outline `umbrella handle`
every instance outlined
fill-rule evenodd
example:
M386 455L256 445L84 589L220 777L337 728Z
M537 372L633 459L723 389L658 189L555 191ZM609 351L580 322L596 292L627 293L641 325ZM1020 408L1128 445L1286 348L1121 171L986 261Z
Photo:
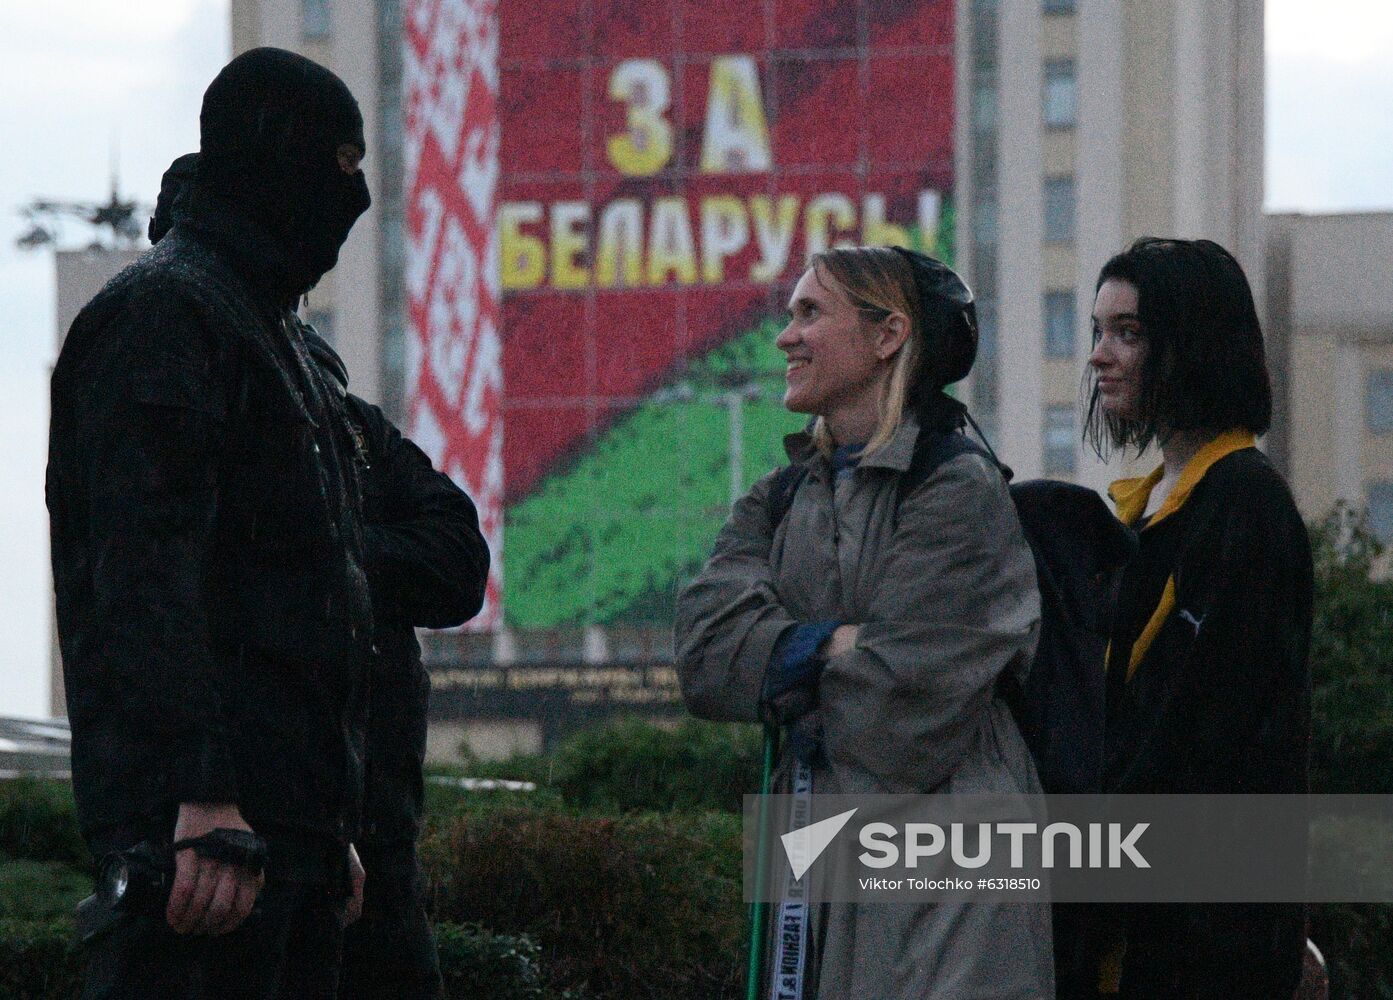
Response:
M769 797L772 785L772 777L778 742L778 728L771 725L765 725L763 739L763 760L758 814L754 882L756 897L762 892L766 879L766 864L769 818ZM764 946L766 936L765 925L768 903L757 898L750 906L750 928L746 993L746 1000L759 1000Z

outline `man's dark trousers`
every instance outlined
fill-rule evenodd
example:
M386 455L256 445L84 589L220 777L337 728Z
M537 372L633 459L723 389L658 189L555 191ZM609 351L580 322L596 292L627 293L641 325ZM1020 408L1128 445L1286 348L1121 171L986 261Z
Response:
M414 843L391 846L363 846L359 853L367 875L362 916L345 933L343 984L339 994L340 1000L436 1000L444 996L435 942L425 910L425 883Z
M93 946L88 958L83 1000L332 1000L337 994L337 965L343 938L340 914L343 898L342 886L327 883L268 880L254 912L237 930L219 937L176 934L162 918L139 916L126 918Z

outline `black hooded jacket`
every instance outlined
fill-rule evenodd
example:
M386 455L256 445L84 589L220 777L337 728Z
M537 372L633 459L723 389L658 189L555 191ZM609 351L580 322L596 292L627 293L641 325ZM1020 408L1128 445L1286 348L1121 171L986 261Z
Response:
M348 392L348 373L337 353L308 326L303 332L312 356L342 393L358 438L364 499L366 565L373 599L377 651L370 684L363 820L359 846L391 848L412 846L419 835L423 800L422 767L424 763L430 683L413 627L446 628L460 625L478 613L484 598L490 558L473 502L373 405Z
M243 202L248 189L199 178L173 231L105 287L76 318L54 370L47 482L58 627L73 734L73 785L83 832L97 844L168 830L180 802L235 802L246 820L263 834L282 828L343 842L353 834L360 808L362 742L373 624L361 522L361 493L344 406L315 368L287 308L310 273L290 264L285 240L254 219ZM261 60L254 51L236 60L218 77L262 74L286 64L281 56ZM301 233L300 241L328 246L341 233L322 229Z

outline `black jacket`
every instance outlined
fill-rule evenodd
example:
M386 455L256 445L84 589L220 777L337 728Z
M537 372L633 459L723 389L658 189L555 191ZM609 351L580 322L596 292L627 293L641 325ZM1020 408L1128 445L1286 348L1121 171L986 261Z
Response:
M1287 486L1249 436L1233 431L1211 442L1190 463L1165 504L1150 519L1143 518L1149 479L1113 484L1121 519L1140 528L1140 550L1123 574L1114 618L1107 676L1107 719L1104 791L1116 793L1238 793L1301 794L1307 791L1312 692L1308 663L1313 611L1313 570L1308 535ZM1304 913L1301 904L1134 905L1123 909L1118 931L1126 939L1120 988L1123 996L1290 997L1299 979L1304 948Z
M265 236L217 201L203 198L156 247L110 282L76 318L54 370L47 484L59 634L73 734L74 791L83 832L104 842L114 829L158 829L183 801L234 802L257 830L292 829L342 842L353 835L361 799L361 753L373 622L364 563L359 487L344 407L309 360L282 293L262 277L257 249Z
M343 395L358 442L358 457L364 491L365 556L376 621L374 639L377 651L370 683L364 806L360 845L384 847L413 845L419 833L423 799L422 770L425 754L430 678L422 664L414 627L447 628L462 624L478 612L484 599L490 557L472 501L452 480L434 469L428 457L396 428L377 407L346 391L349 378L340 358L310 327L303 334L313 356Z
M1118 793L1306 793L1312 704L1308 660L1313 614L1313 569L1308 534L1287 487L1260 450L1247 446L1215 460L1179 508L1140 527L1140 550L1123 575L1116 608L1109 661L1105 791Z

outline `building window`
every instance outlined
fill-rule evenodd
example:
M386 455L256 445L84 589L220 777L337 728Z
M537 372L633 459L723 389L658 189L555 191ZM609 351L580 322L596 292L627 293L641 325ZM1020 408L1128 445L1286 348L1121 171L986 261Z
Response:
M1047 357L1061 359L1072 359L1075 354L1075 330L1076 322L1075 297L1073 291L1055 291L1046 293L1044 297L1044 310L1045 329L1044 348Z
M304 321L315 330L323 340L332 346L335 345L334 317L332 311L323 309L314 309L307 311Z
M1073 474L1076 470L1075 412L1072 405L1053 405L1046 408L1043 433L1044 455L1044 474L1049 475L1060 475Z
M994 298L981 298L975 304L978 327L978 357L984 360L991 360L997 357L998 332L997 313L997 304Z
M998 204L994 192L982 191L974 203L973 237L978 246L995 247L998 241Z
M1045 125L1050 128L1067 129L1076 126L1077 92L1075 68L1073 60L1050 60L1045 64L1043 100L1043 113Z
M1373 434L1385 434L1393 432L1393 368L1380 368L1370 372L1367 379L1366 390L1366 421L1369 432Z
M1043 13L1047 15L1058 15L1073 14L1075 11L1075 0L1043 0Z
M309 41L327 38L330 32L331 17L330 12L330 0L301 0L301 31L303 39Z
M997 89L993 79L978 79L973 90L972 123L974 132L979 135L992 133L996 129L997 117Z
M1046 177L1044 184L1044 240L1049 243L1065 243L1073 241L1075 230L1075 193L1074 178L1070 176Z
M1367 487L1368 526L1385 546L1393 543L1393 481L1370 482Z

